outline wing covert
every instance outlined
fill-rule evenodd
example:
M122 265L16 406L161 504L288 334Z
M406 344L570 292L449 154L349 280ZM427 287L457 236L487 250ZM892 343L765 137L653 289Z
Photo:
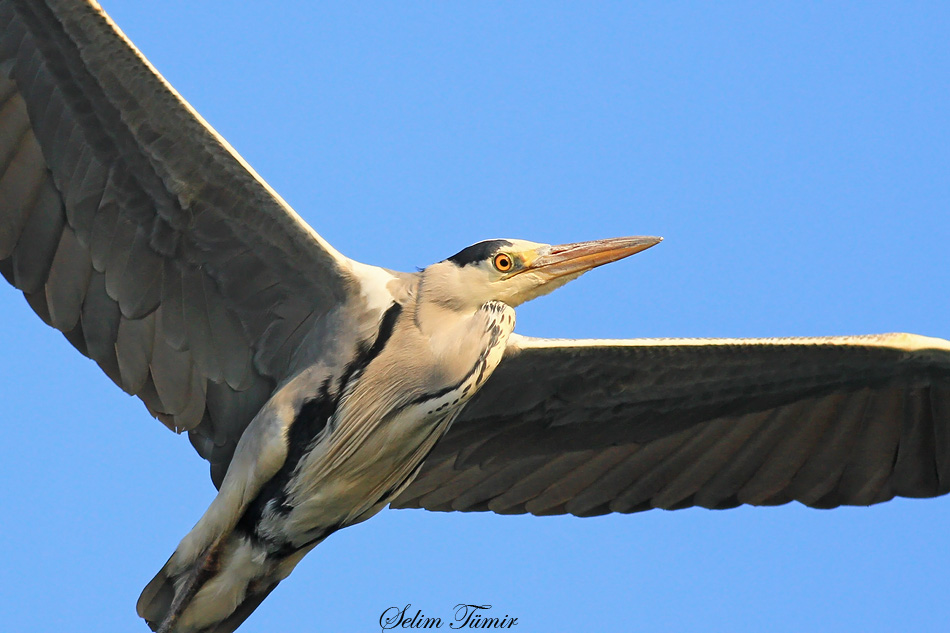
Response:
M519 338L506 358L433 451L419 476L394 503L393 507L509 513L590 515L695 506L724 509L742 504L777 505L796 500L813 507L873 504L899 496L928 497L950 492L950 342L901 334L876 336L805 339L670 339L615 341L566 341Z

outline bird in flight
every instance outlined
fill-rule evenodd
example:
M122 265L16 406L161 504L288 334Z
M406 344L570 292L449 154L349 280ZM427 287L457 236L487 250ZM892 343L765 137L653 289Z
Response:
M208 463L219 495L140 596L138 612L155 631L231 631L237 628L307 553L335 531L370 518L384 507L587 516L648 509L801 503L818 508L879 503L895 496L928 497L950 491L950 342L914 335L758 340L544 340L514 335L514 307L605 264L657 245L655 237L618 238L553 246L516 239L483 240L414 274L361 264L339 253L298 217L153 69L94 2L0 0L0 271L37 313L169 428L185 433Z

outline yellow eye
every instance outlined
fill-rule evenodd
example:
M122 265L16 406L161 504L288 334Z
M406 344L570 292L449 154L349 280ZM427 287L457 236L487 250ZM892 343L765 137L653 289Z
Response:
M508 254L500 253L495 256L493 262L496 269L501 272L509 272L513 267L513 260Z

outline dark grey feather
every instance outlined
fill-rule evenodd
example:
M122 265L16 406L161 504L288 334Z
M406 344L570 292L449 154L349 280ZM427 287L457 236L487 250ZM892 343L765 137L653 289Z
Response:
M206 406L206 394L205 390L208 382L198 371L192 371L191 380L192 380L189 391L189 398L186 407L175 415L175 423L177 431L189 431L196 428L202 420L208 418Z
M900 423L903 410L903 391L896 389L874 391L871 401L865 411L863 426L852 449L851 458L830 498L836 502L840 499L853 500L854 505L868 505L878 501L882 490L887 487L888 478L894 467L900 433ZM893 492L884 492L885 498L880 500L887 500L893 497Z
M8 78L9 66L9 61L4 67L0 67L0 112L10 98L18 97L18 93L15 84ZM3 22L5 17L9 20L9 16L5 14L0 14L0 30L6 26ZM0 51L2 51L2 45L0 45ZM0 117L1 122L3 117Z
M182 291L184 318L190 349L196 365L201 372L214 382L223 382L223 377L220 362L215 353L209 307L208 287L205 283L203 276L187 268L182 275Z
M9 166L0 177L0 196L3 212L0 216L0 259L5 259L11 255L21 235L34 208L42 186L47 182L47 175L42 156L31 132L27 131L20 139L18 150Z
M48 325L51 325L51 321L48 306L46 302L46 296L44 290L40 290L32 293L24 292L24 296L33 311L40 317L42 321Z
M522 460L513 461L504 467L488 471L481 480L474 484L454 499L453 504L462 509L475 507L496 497L510 489L512 485L522 480L545 462L544 458L535 457Z
M184 312L182 290L182 275L180 267L172 260L167 259L163 262L162 285L162 293L161 297L163 329L166 341L172 348L180 351L188 348L188 334Z
M719 420L708 424L715 436L706 436L702 438L712 440L707 450L697 454L691 455L692 461L682 464L682 468L669 479L655 497L658 507L667 508L680 504L683 500L691 498L696 505L705 505L699 495L703 487L732 460L736 452L747 442L763 419L762 413L744 415L734 419Z
M589 343L526 342L508 356L435 448L416 480L393 502L393 507L589 515L697 505L725 509L741 504L772 505L796 500L817 507L878 503L894 496L933 496L950 491L945 457L950 423L950 350L943 341L897 335L834 340L768 341Z
M124 270L116 283L117 296L122 314L132 319L140 318L156 309L160 303L162 286L163 260L149 245L149 236L139 228L131 242Z
M115 348L122 381L121 387L130 394L137 394L149 376L149 364L152 356L154 336L154 312L143 319L128 319L124 316L120 318Z
M9 167L20 146L21 140L30 128L25 102L19 94L15 94L6 100L0 109L0 173L5 172ZM0 85L12 86L13 82L8 79L4 78L0 80Z
M109 170L96 155L94 149L88 145L83 145L84 149L79 166L75 169L72 177L65 189L67 193L65 201L68 222L74 229L81 242L88 245L88 241L91 235L95 214L100 206L109 174Z
M125 271L128 265L133 243L137 239L138 227L123 215L119 215L116 222L108 247L108 254L104 264L103 270L106 274L106 288L109 295L118 302L121 310L123 306L122 297L122 283L125 276ZM123 310L124 317L130 318Z
M896 495L912 497L928 497L937 494L940 488L937 467L935 421L930 404L931 394L929 387L907 391L903 400L904 410L901 415L902 422L896 460L894 464L891 484Z
M160 310L155 313L155 335L150 362L150 369L155 386L163 405L162 412L175 415L183 411L189 404L192 386L193 362L191 353L186 350L177 352L165 341L163 322L164 311Z
M107 294L105 286L105 274L93 271L90 278L82 308L81 319L83 332L88 354L113 381L121 387L122 381L116 354L116 343L121 314L117 303Z
M591 486L605 473L629 456L636 448L624 447L614 447L598 453L587 451L581 453L585 458L578 466L559 477L555 477L539 494L522 494L520 499L513 499L510 494L498 495L489 504L489 509L496 512L504 506L523 505L529 501L538 509L547 509L559 506L575 498L578 494ZM540 459L536 456L526 463L534 473L540 465Z
M939 489L950 487L950 427L942 422L950 417L950 381L932 384L930 388L930 401L931 415L934 425L936 464Z
M703 427L689 429L681 431L684 441L653 468L643 475L635 479L631 485L617 496L613 503L619 506L634 507L639 506L649 500L653 500L657 507L670 508L676 505L689 495L685 494L672 496L669 493L669 484L699 461L724 439L728 429L724 425L710 424ZM695 489L689 490L689 494L695 493ZM562 499L565 503L571 499Z
M829 426L816 448L792 479L787 489L790 496L806 505L814 505L824 498L838 485L841 475L849 462L853 447L860 436L867 408L870 404L871 396L868 389L849 394L836 415L835 423Z
M65 224L65 217L59 197L48 187L43 187L24 226L12 255L13 261L15 285L25 293L34 293L40 290L45 282Z
M79 242L71 228L66 227L63 231L50 271L46 285L46 293L52 325L63 332L67 332L73 329L79 321L82 308L92 271L92 264L87 251Z
M98 207L94 214L89 236L87 241L94 267L97 271L106 272L111 249L111 245L122 210L119 203L117 186L115 182L118 171L114 165L110 170Z

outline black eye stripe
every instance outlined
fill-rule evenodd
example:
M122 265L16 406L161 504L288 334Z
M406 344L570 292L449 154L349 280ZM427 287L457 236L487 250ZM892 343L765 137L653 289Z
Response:
M461 267L471 264L477 264L487 260L493 255L503 248L512 246L512 243L506 240L495 239L479 242L466 248L446 260L452 262Z

